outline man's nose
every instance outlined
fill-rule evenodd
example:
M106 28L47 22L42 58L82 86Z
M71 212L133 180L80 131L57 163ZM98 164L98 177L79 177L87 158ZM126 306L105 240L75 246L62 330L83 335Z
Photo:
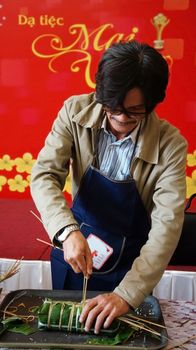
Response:
M128 119L127 115L125 115L127 114L122 111L121 113L117 115L119 121L123 121Z

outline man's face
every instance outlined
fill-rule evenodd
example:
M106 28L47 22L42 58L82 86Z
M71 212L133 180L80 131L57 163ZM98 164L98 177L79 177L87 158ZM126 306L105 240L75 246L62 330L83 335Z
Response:
M114 111L112 111L107 108L105 108L108 120L108 124L109 128L114 135L119 139L123 138L133 131L135 128L146 115L144 100L141 90L138 88L134 88L130 90L126 94L123 105L124 108L122 110L120 107Z

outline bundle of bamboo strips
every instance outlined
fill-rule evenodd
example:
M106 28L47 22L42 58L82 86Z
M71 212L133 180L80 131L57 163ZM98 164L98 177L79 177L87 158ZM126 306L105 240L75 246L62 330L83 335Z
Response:
M8 269L7 271L2 274L0 274L0 282L2 282L11 277L17 273L18 273L20 269L20 265L22 258L20 260L16 260Z

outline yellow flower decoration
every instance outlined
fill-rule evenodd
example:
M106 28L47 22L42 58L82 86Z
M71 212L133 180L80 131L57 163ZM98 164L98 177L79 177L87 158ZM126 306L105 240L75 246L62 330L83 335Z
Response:
M190 177L187 176L186 179L186 184L187 192L186 197L189 198L190 198L190 196L194 193L196 193L196 171L195 169L192 173L192 176Z
M0 159L0 170L4 170L11 171L14 165L14 161L12 160L11 160L10 156L6 154L7 155L5 155L1 158Z
M5 176L0 176L0 191L2 191L2 187L6 184L7 180Z
M10 191L17 191L23 193L21 192L25 192L25 188L29 186L29 185L28 181L24 180L22 176L20 175L16 175L14 179L9 179L8 182L9 187Z
M16 169L19 173L26 172L30 174L31 172L32 167L35 161L32 156L31 153L25 153L22 158L16 158L15 161Z
M191 167L196 166L196 150L191 154L190 152L187 156L187 165Z
M71 177L70 172L66 179L66 183L64 188L63 191L68 192L70 195L71 193L71 186L72 188L71 183Z

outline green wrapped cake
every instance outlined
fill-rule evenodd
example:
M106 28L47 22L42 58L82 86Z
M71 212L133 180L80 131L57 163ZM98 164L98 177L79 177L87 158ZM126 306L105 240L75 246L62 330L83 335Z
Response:
M84 332L84 325L78 321L79 319L83 308L83 304L70 301L62 301L47 299L46 298L37 311L38 319L38 329L60 330L64 330L70 332ZM120 325L120 320L114 320L110 327L107 329L101 329L100 333L103 333L108 335L116 333L119 329ZM89 332L94 332L93 327Z

